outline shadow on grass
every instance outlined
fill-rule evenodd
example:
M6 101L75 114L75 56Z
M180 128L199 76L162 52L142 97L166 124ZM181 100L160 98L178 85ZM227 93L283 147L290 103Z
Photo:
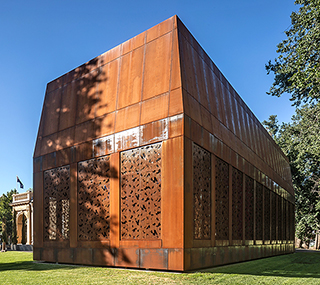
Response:
M254 275L252 276L272 276L277 277L300 278L320 278L320 254L317 252L295 252L297 253L266 258L234 264L212 268L201 271L202 272L216 274L216 273L227 274Z
M296 253L266 258L228 265L208 269L195 272L186 273L186 276L196 274L198 279L203 277L207 280L216 278L215 274L236 275L241 275L248 276L252 276L295 278L311 278L320 279L320 253L316 252L298 252ZM4 262L0 262L0 272L9 271L41 271L60 270L69 271L78 268L78 265L42 263L31 261L11 261L5 262L5 259ZM109 268L105 267L107 271Z
M44 263L40 263L32 261L15 261L17 262L0 263L0 272L13 270L15 271L19 270L28 271L40 271L57 270L61 269L68 270L74 269L78 266L60 264Z

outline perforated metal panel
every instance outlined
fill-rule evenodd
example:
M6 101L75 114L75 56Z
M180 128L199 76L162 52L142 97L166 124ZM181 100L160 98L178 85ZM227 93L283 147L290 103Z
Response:
M271 238L273 241L277 239L277 235L276 231L277 227L277 220L276 201L276 197L277 195L273 192L271 192Z
M157 239L161 237L161 143L158 143L139 148L121 152L121 239Z
M232 239L235 240L242 240L243 238L243 173L240 171L234 168L232 168Z
M229 240L229 165L221 159L216 158L216 163L215 167L216 175L216 216L216 240Z
M288 212L287 206L287 202L286 200L282 198L283 202L282 200L283 206L283 216L282 214L283 220L283 240L288 240L288 228L287 230L288 223L287 218L288 220L288 215L287 210Z
M211 154L207 151L201 147L193 143L193 199L194 235L194 239L211 239Z
M268 188L264 187L264 239L266 240L270 240L270 229L271 225L270 224L270 206L271 208L270 201L270 191Z
M253 240L254 238L254 180L248 176L246 176L245 179L245 239L248 240Z
M69 222L70 218L69 214L70 210L69 204L70 196L70 167L68 166L48 170L44 172L44 240L64 240L69 239Z
M92 159L78 163L78 240L98 240L109 239L110 231L110 177L111 173L110 168L110 156L105 156L97 159Z
M256 183L256 240L262 240L263 238L263 187L260 183Z
M289 226L290 224L289 233L289 239L290 241L294 241L295 237L295 231L294 224L295 216L295 212L294 205L289 202Z
M282 199L278 194L277 197L278 213L277 219L278 233L278 240L282 240L283 239L283 235L282 216L283 212L282 205Z

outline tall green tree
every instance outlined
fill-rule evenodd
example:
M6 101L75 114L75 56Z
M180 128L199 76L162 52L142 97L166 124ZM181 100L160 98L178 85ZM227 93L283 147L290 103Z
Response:
M12 202L13 198L13 194L17 194L18 193L16 189L13 189L4 194L0 197L0 228L2 232L2 237L6 237L12 233L12 208L9 204Z
M320 230L320 139L319 135L320 129L320 103L315 104L308 104L296 109L296 113L292 118L290 123L279 125L278 123L277 116L271 115L268 121L264 121L263 123L280 147L289 158L295 194L296 214L296 236L307 243L314 236L314 232Z
M278 97L285 93L291 94L291 101L293 101L293 105L299 106L301 102L308 103L320 100L320 0L296 0L294 4L299 5L299 10L291 14L291 26L285 33L287 38L277 45L277 49L278 57L272 62L270 60L266 67L268 73L274 73L274 81L268 94Z
M312 237L315 230L320 231L320 194L320 143L319 139L320 129L319 121L320 117L320 0L295 0L298 10L291 14L291 25L285 33L287 38L277 45L278 57L266 65L267 74L274 73L274 82L267 94L279 97L287 92L291 95L290 99L296 107L296 113L290 123L279 125L275 116L270 116L269 120L263 123L288 157L290 162L296 203L296 236L306 241Z
M16 212L15 210L13 214L12 227L12 240L11 238L12 243L16 245L17 243L18 236L17 235L17 231L16 216Z

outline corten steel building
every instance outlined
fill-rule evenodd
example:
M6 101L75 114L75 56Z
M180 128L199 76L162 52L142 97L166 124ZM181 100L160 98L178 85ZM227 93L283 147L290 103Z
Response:
M60 77L48 84L34 153L34 259L53 262L184 271L287 253L294 252L294 194L288 160L247 106L179 19L174 16Z

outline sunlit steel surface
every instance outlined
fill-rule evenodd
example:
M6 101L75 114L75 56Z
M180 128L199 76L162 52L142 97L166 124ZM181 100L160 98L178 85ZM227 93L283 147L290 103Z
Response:
M53 262L184 271L281 254L294 252L294 194L288 160L247 106L179 19L174 16L49 83L47 87L34 154L34 259Z

